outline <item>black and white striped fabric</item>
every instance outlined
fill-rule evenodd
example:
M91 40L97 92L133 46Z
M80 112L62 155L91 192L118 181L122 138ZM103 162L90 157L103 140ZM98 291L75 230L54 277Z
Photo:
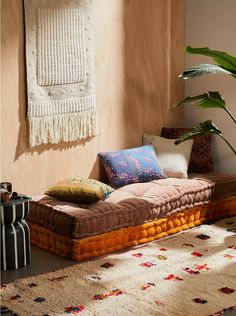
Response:
M13 199L6 203L1 204L1 230L1 270L11 270L26 266L31 260L30 247L30 233L29 228L24 218L28 215L29 209L29 203L30 199Z

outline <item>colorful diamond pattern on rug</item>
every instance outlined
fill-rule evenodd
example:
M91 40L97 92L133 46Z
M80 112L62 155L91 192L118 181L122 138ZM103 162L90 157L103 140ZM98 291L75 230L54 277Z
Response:
M200 272L195 270L194 270L187 267L188 268L183 268L183 271L185 271L190 274L197 274Z
M107 262L101 265L102 268L106 268L106 269L110 268L114 266L114 264L109 262Z
M156 257L160 260L167 260L167 257L163 255L159 255Z
M227 260L231 260L232 259L236 257L228 254L224 254L224 258L229 259Z
M165 278L163 279L166 280L170 280L179 281L183 281L183 278L180 277L173 274L171 274Z
M131 255L135 257L138 258L142 257L142 253L136 253Z
M192 300L197 303L203 304L207 303L207 300L205 300L200 298L196 298Z
M151 262L143 262L145 263L140 263L140 266L144 267L149 268L156 265L157 264L155 264Z
M123 291L119 290L120 289L116 289L114 290L113 290L107 293L101 294L96 294L93 299L96 300L102 300L108 298L110 296L118 296L124 294Z
M193 256L197 257L201 257L204 255L202 253L195 251L190 254Z
M185 243L182 245L189 247L194 247L194 245L189 243Z
M83 305L79 305L81 306L69 306L65 308L65 313L70 314L77 314L85 309Z
M37 284L33 282L34 283L30 283L26 285L30 288L31 288L39 286Z
M68 275L63 275L65 276L55 277L52 278L48 280L50 281L55 282L57 282L61 281L68 277Z
M15 296L11 296L10 299L11 300L16 300L22 297L19 295L13 295Z
M141 288L142 290L146 290L152 286L156 286L155 285L154 283L148 283L141 286Z
M204 234L200 234L195 237L198 238L202 240L206 240L210 238L210 236Z
M6 285L2 284L1 291L3 311L7 309L21 316L30 316L34 310L34 316L65 316L69 314L94 315L98 316L117 315L121 316L132 315L161 315L201 316L220 315L226 311L235 310L236 294L235 271L236 255L236 234L228 229L229 218L209 225L205 225L167 239L153 242L135 248L122 251L78 264L68 268L41 275L19 280ZM236 218L231 218L231 229L236 228Z
M34 299L35 302L40 303L44 302L46 299L42 297L38 297Z
M235 292L235 290L231 288L225 287L223 287L219 289L219 291L225 294L230 294Z

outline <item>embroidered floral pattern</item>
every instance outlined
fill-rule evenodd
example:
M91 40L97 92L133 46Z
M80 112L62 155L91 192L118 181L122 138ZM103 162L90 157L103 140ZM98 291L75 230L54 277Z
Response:
M101 160L107 175L110 183L115 187L120 187L126 185L130 183L145 182L153 180L162 179L166 178L162 169L156 156L155 151L151 144L146 145L134 148L117 151L99 153Z

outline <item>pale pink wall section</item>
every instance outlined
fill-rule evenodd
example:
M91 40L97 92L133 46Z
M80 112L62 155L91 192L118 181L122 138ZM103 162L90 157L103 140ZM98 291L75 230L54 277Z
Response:
M236 0L186 0L186 19L185 30L186 28L185 44L195 47L202 47L207 46L213 49L227 51L236 57L236 20L235 16L236 10ZM219 91L224 97L228 108L236 117L236 79L225 75L211 75L186 81L185 90L186 95L196 95L208 91ZM207 119L212 119L217 126L221 129L225 137L229 140L232 145L236 148L236 126L224 111L217 109L201 109L194 106L190 105L185 107L186 125L191 126ZM219 137L214 137L213 141L215 166L217 171L228 172L236 172L236 158L227 145ZM213 63L210 58L197 55L190 55L186 54L186 67L200 63Z
M183 97L183 83L177 79L177 75L183 67L184 61L183 47L184 43L184 0L94 0L94 7L96 60L97 107L100 130L100 135L90 141L81 144L77 143L61 144L53 146L43 146L33 149L29 149L26 119L26 90L24 56L23 5L22 0L1 0L2 35L1 39L2 51L1 142L1 181L12 181L14 190L28 194L43 192L48 186L67 176L88 176L101 179L102 173L97 158L98 151L115 150L140 145L143 132L159 134L162 126L169 126L182 125L183 114L170 106Z

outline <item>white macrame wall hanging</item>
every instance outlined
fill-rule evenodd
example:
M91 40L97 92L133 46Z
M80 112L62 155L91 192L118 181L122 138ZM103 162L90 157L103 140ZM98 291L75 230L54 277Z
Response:
M95 88L94 57L93 24L92 17L92 0L24 0L25 9L26 49L26 57L28 104L29 139L31 147L43 144L53 144L74 141L96 136L98 131L97 126Z

